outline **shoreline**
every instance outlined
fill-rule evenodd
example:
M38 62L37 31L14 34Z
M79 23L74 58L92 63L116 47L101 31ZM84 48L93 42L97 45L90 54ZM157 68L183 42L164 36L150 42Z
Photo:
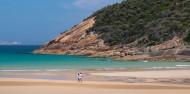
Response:
M81 54L70 54L54 53L44 53L46 52L39 53L32 51L34 52L30 52L33 54L40 55L63 55L78 56L84 56L90 58L109 58L113 60L114 61L141 61L156 62L185 62L189 63L190 61L189 57L187 56L177 55L179 56L174 55L176 56L150 56L145 54L141 55L125 56L102 56L98 54L99 55L87 55L83 54L85 55Z
M86 70L77 70L57 71L0 71L0 79L3 78L18 78L35 79L54 80L68 80L75 81L77 80L76 76L79 72L83 73L84 78L82 79L85 81L109 82L113 82L132 83L153 83L172 84L179 84L190 85L190 69L188 68L186 69L143 69L124 69L102 70L94 70L90 69Z
M179 70L173 69L168 70L168 69L163 70L159 69L155 70L137 70L133 69L135 70L105 70L79 70L84 74L83 83L78 83L76 79L76 75L80 71L73 70L63 71L59 72L53 71L55 72L38 72L40 71L32 72L22 72L24 71L16 72L0 72L0 75L10 75L7 77L3 77L5 78L0 77L0 93L5 94L76 94L74 93L81 94L95 94L99 93L106 94L160 94L166 93L171 94L189 94L190 92L190 69L183 69ZM46 77L56 77L52 79L50 78L43 78L43 76ZM57 77L63 77L63 79L54 79ZM16 75L20 75L20 79L19 77L14 77ZM9 77L12 75L13 77ZM29 76L28 78L26 77Z

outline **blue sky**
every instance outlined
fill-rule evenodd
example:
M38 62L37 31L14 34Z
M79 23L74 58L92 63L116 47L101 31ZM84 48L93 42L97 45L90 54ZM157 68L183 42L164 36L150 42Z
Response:
M43 44L48 41L54 38L60 34L60 32L62 32L69 29L73 26L79 23L85 18L92 14L92 12L93 12L107 5L123 1L121 0L0 0L0 41L7 41L11 42L16 41L22 42L23 44L30 45L38 45Z

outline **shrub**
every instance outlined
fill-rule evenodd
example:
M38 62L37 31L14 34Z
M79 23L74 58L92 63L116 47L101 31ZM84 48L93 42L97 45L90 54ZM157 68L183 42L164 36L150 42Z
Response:
M159 44L164 42L164 41L172 39L175 36L181 37L184 36L185 32L190 26L190 4L189 0L124 0L123 2L111 5L99 10L89 17L95 17L96 22L93 27L88 30L87 32L91 32L100 33L103 35L99 38L101 38L109 45L128 44L138 40L141 46L147 46ZM189 41L190 34L183 40ZM146 40L142 41L139 40L140 38L143 39L143 37L147 37Z

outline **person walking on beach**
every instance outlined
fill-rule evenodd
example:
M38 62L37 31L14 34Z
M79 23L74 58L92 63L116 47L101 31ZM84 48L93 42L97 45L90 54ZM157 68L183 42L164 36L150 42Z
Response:
M80 74L78 74L77 77L78 82L80 82Z
M83 79L82 81L82 73L81 73L77 75L77 79L79 83L82 83Z
M82 73L79 74L80 80L81 84L83 80L82 77Z

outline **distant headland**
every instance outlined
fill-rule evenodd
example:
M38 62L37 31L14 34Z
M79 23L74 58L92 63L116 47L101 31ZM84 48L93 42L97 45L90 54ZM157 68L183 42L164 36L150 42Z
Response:
M10 42L4 41L0 41L0 45L22 45L22 43L20 42Z

